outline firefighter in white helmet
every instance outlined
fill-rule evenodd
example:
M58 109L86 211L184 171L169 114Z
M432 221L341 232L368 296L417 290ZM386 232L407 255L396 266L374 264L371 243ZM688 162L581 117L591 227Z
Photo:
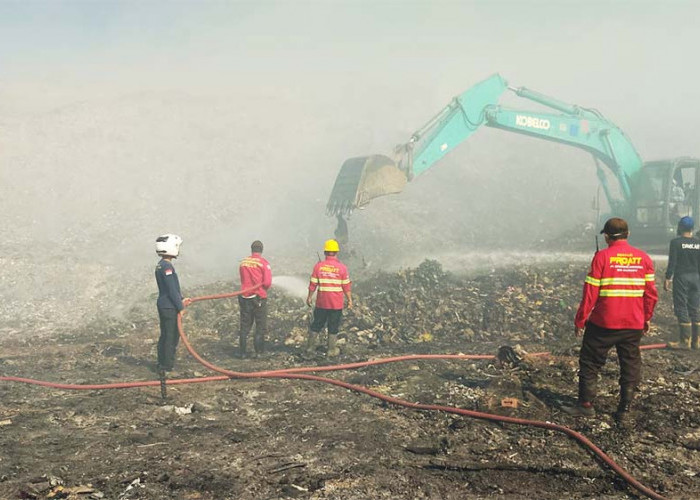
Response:
M155 269L155 276L159 292L157 306L160 322L160 336L158 344L158 371L163 379L164 372L173 371L176 350L179 338L178 325L178 315L183 313L185 307L189 304L190 300L182 296L178 277L172 264L172 260L177 258L182 240L179 236L172 234L165 234L157 238L155 248L156 252L161 258Z

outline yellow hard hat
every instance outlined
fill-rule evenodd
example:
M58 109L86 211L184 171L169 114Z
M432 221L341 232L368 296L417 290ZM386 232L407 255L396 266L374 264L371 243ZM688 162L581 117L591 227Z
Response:
M337 241L333 239L330 239L325 242L324 247L324 252L339 252L339 245Z

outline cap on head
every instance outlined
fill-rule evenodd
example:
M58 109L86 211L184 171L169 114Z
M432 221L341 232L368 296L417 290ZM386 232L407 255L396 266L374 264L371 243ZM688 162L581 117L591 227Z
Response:
M678 225L678 231L679 233L692 231L694 227L694 221L692 217L688 216L684 216L679 220Z
M614 217L607 220L604 226L603 230L600 231L601 234L605 234L614 239L624 239L628 237L629 231L627 222L623 218Z
M263 244L260 240L255 240L251 245L251 251L254 253L262 253L263 251Z
M167 234L159 236L156 240L156 254L163 256L177 257L179 254L179 249L182 242L182 238L177 235L173 234Z
M340 251L338 242L334 239L330 239L325 242L324 247L324 252L338 252Z

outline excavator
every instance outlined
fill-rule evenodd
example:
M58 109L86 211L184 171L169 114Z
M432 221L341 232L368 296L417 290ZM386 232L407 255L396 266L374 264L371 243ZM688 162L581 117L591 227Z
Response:
M350 158L344 162L335 181L326 209L327 214L339 218L335 236L348 240L345 218L356 209L364 208L375 198L386 195L400 193L408 182L432 167L482 126L486 126L572 146L591 153L610 214L628 219L635 243L661 249L675 234L677 222L682 216L700 214L700 199L696 188L700 182L700 160L686 157L644 162L624 132L595 109L569 104L524 87L514 88L499 74L494 74L459 95L411 136L407 142L396 147L391 157L381 154ZM498 101L506 91L545 107L541 112L503 108Z

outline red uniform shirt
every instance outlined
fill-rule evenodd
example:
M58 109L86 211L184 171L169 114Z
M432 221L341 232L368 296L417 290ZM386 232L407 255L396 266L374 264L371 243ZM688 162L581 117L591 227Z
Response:
M258 253L252 253L252 255L243 259L240 263L239 270L241 286L240 290L246 290L251 288L257 284L262 284L256 291L244 295L245 299L256 295L262 298L267 298L267 291L270 287L272 283L271 269L269 263Z
M626 240L612 241L609 247L596 253L585 281L582 299L575 318L575 327L582 328L588 320L599 327L613 329L643 329L645 323L651 319L658 297L654 279L654 266L650 257L644 252L629 245Z
M312 292L318 288L316 303L317 308L338 310L342 310L344 305L344 292L349 292L351 288L351 284L346 266L334 256L326 256L325 260L316 264L310 278L309 290Z

